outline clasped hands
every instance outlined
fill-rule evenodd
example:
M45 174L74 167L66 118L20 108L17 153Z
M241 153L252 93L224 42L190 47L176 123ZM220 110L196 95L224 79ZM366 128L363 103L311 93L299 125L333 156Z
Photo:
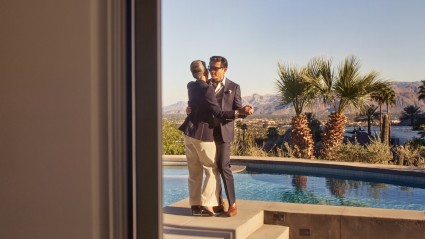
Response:
M244 106L238 110L238 111L240 115L250 115L254 113L254 111L253 106L250 105L246 105Z

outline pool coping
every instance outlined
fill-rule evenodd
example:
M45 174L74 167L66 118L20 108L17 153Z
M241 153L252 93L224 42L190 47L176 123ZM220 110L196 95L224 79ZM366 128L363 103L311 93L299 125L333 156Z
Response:
M422 168L410 166L388 165L382 164L372 164L356 162L342 162L334 161L316 160L292 158L268 157L237 156L231 156L231 160L232 164L242 164L259 163L265 165L282 165L289 166L310 167L332 169L349 170L353 170L365 172L386 174L407 176L412 177L425 178L425 168ZM163 155L163 161L169 166L171 161L180 164L186 162L186 158L185 155Z

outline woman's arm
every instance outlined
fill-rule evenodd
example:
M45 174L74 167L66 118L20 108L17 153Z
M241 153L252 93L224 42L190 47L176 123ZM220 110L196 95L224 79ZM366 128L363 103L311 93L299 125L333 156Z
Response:
M235 111L222 111L217 101L214 89L211 87L209 85L205 95L207 104L209 111L215 116L213 117L228 119L235 119Z

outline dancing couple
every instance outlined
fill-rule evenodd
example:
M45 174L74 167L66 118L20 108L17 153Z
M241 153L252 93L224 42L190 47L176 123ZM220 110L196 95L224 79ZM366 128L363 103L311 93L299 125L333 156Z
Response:
M189 199L193 216L216 216L224 213L230 217L237 214L237 209L233 174L230 168L230 145L234 138L234 120L254 113L253 107L249 105L242 106L240 86L225 77L228 66L227 58L220 56L211 56L208 69L204 61L198 60L193 61L190 66L191 73L195 80L188 83L188 106L186 110L188 114L184 122L179 128L183 133L185 149L189 173L188 183L189 191ZM221 176L228 202L228 208L225 213L225 204L222 198ZM205 173L205 179L203 182L203 173ZM207 78L210 72L211 79Z

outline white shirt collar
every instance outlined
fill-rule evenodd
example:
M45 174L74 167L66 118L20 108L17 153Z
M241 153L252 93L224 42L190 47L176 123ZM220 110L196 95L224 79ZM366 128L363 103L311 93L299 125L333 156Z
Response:
M226 81L226 77L224 77L222 81L221 80L215 89L215 91L216 93L223 89L225 85Z
M223 86L223 88L226 83L226 77L224 75L223 81L222 79L221 83Z

